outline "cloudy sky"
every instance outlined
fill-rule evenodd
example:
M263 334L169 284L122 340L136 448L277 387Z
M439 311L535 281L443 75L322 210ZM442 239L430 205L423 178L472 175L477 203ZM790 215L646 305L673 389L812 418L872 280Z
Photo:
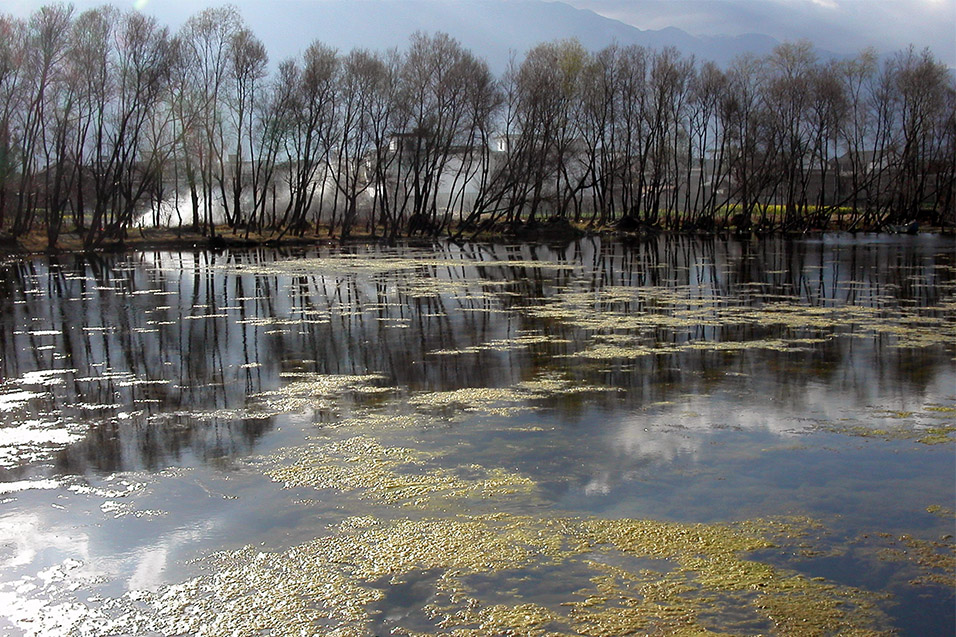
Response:
M912 43L918 50L928 46L944 63L956 67L956 0L563 0L568 4L593 11L641 29L658 29L676 27L695 35L738 35L744 33L763 33L781 41L808 38L822 48L840 53L852 53L870 45L883 52L901 50ZM228 0L112 0L112 4L145 10L176 28L186 16L205 6L223 4ZM49 0L0 0L0 10L23 16ZM267 3L277 11L284 0L230 0L241 9L246 5ZM110 0L72 0L78 9L99 5ZM472 0L441 0L445 2L466 2ZM320 4L330 0L310 0ZM406 0L390 0L399 4ZM497 0L504 2L521 0Z

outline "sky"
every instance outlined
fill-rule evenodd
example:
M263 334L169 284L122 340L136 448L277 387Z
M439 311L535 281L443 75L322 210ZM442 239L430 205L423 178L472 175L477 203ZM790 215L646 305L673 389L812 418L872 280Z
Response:
M662 29L672 25L694 35L738 35L744 33L763 33L781 41L807 38L823 48L840 53L853 53L871 45L881 51L899 51L912 43L917 49L930 48L936 56L951 67L956 67L956 0L562 0L573 6L590 10L641 29ZM249 4L267 2L278 10L284 0L135 0L71 0L79 10L108 2L121 7L137 8L153 14L174 28L187 16L205 6L224 4L228 1L240 9ZM0 0L0 11L24 17L48 0ZM319 4L327 0L311 0Z

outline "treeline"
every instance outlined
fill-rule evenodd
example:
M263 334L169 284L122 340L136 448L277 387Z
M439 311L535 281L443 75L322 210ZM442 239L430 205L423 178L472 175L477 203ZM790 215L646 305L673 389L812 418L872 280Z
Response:
M43 228L52 247L65 227L80 233L87 248L124 238L135 223L189 227L214 237L225 226L233 233L270 233L277 237L323 231L345 237L359 228L376 236L463 234L491 227L517 227L555 219L604 225L688 230L793 231L814 228L876 229L924 217L932 223L952 222L956 197L956 85L950 71L927 51L906 50L881 63L871 51L848 60L819 61L808 43L784 44L765 58L742 58L726 69L668 50L613 46L591 53L575 41L544 42L497 78L484 62L447 35L414 34L405 50L380 53L357 49L343 54L315 41L301 55L270 68L266 49L233 8L207 9L195 15L175 33L148 16L107 6L77 14L70 5L50 5L25 20L0 16L0 231L17 236Z

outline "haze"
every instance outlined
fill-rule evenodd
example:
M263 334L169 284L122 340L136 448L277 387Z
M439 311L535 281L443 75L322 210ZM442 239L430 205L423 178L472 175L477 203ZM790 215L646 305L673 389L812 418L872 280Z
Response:
M652 46L671 44L695 54L712 51L711 59L726 60L746 49L760 55L776 41L808 39L821 49L843 56L871 46L884 55L912 45L918 49L929 48L936 57L951 67L956 67L956 0L567 0L563 3L540 0L382 0L377 4L344 0L233 0L257 35L265 41L274 59L295 54L315 37L340 48L391 46L403 44L414 29L447 31L496 66L506 59L509 48L521 53L538 38L577 37L588 47L597 47L615 41L634 41ZM114 5L136 8L154 15L174 28L201 8L226 3L207 0L115 0ZM43 4L44 0L5 0L3 11L24 17ZM79 10L103 4L103 0L73 0ZM671 30L663 34L633 34L627 34L627 26L650 31ZM694 43L673 28L701 37ZM745 34L759 34L770 38L741 40ZM597 13L593 15L572 11L572 7Z

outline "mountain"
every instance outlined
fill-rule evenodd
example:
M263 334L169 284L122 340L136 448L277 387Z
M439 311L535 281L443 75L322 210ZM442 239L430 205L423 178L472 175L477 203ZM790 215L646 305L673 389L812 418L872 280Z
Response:
M286 0L282 2L245 2L238 5L246 21L267 47L274 60L296 55L316 39L344 51L354 48L386 49L405 46L410 35L418 30L429 32L443 31L456 38L468 49L487 60L494 71L499 72L506 68L513 51L519 59L531 48L541 42L575 37L589 50L598 50L614 42L623 45L636 44L658 49L673 45L683 53L725 64L740 53L751 52L759 55L771 51L778 41L770 37L753 34L734 36L714 35L695 37L680 29L642 30L585 9L580 9L563 2L543 2L538 0L327 0L320 2L301 0Z
M574 5L643 29L656 29L672 26L696 35L736 35L756 32L780 40L807 39L818 47L843 55L851 55L871 46L881 55L891 54L913 45L918 50L929 48L937 58L950 67L956 66L956 0L566 0Z
M868 43L884 54L900 50L903 39L912 36L918 49L928 45L946 64L956 65L956 49L947 10L956 0L920 0L943 18L933 21L899 15L899 8L914 0L584 0L133 0L132 5L176 29L191 15L205 7L230 3L238 8L249 26L266 45L273 63L300 53L316 38L344 52L355 48L386 49L407 46L409 36L416 31L448 33L490 64L497 74L505 69L512 54L520 60L536 43L575 37L587 48L596 51L612 43L641 45L658 50L671 45L685 54L724 65L740 54L766 55L781 41L805 38L815 43L822 56L853 54ZM0 11L25 16L49 0L0 0ZM78 11L103 4L104 0L71 0ZM891 39L896 24L909 26ZM129 0L106 0L120 6L129 6ZM877 17L867 19L866 11Z

